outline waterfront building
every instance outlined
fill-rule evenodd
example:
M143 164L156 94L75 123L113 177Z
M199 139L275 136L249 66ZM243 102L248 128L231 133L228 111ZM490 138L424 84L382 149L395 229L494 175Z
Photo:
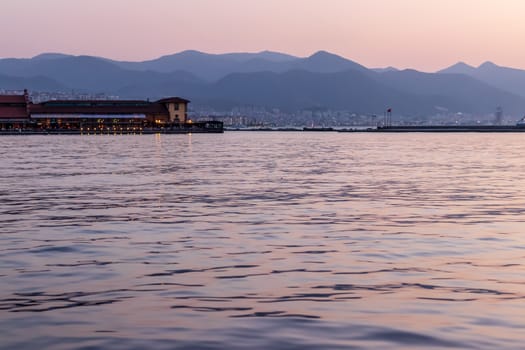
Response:
M51 100L38 103L31 103L26 89L23 95L0 95L0 129L4 130L61 131L98 132L135 132L147 130L186 130L191 131L199 128L206 129L222 129L222 123L213 121L207 122L194 123L187 118L187 106L190 101L179 97L166 98L152 102L148 100Z
M152 128L179 127L187 124L187 103L190 101L176 97L153 102L140 100L60 100L48 101L30 105L30 121L38 128L53 129L107 130L138 130L142 128Z
M29 112L28 108L29 100L27 93L23 95L0 95L0 129L13 128L20 128L26 123L29 118Z

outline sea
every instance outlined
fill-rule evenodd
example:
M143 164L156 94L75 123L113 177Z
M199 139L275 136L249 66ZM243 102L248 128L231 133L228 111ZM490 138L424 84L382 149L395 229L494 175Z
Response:
M277 132L237 131L220 134L158 135L1 136L0 162L0 349L525 349L525 135L518 133L397 133Z

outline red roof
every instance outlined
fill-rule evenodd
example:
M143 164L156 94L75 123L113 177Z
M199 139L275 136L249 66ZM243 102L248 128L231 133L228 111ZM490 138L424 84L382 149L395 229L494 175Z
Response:
M77 106L66 107L58 106L50 106L32 105L30 108L30 113L32 114L146 114L167 115L168 113L165 107L157 105L136 107L128 106L117 106L99 107Z
M146 101L126 100L75 100L62 100L60 101L49 101L38 104L34 104L30 105L30 113L32 114L138 114L161 115L168 115L169 113L165 106L159 103L154 103Z
M24 104L26 103L25 96L23 95L0 95L0 105L3 104L10 104L14 103L18 104L19 103Z
M155 102L162 103L188 103L191 101L178 97L169 97L171 98L167 98L161 99Z
M0 104L0 118L3 119L25 118L28 118L26 107L21 107L1 106Z
M70 99L66 99L64 100L49 100L39 103L41 105L65 105L63 104L72 105L87 105L85 104L94 105L128 105L132 104L133 105L139 104L143 105L150 104L153 102L141 100L99 100L91 99L93 100L82 99L78 100Z

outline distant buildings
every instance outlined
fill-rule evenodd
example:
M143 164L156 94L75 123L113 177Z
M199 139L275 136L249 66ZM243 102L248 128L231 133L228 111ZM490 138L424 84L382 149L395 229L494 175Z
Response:
M196 127L202 126L201 121L214 120L230 128L287 127L338 127L343 128L361 126L374 127L382 124L383 116L360 113L349 110L334 110L326 108L310 108L293 111L259 106L240 106L224 110L216 110L210 107L198 105L188 110L190 101L176 97L163 99L152 102L148 100L120 100L118 96L110 96L103 94L89 94L76 91L64 92L33 92L26 94L22 91L0 91L0 129L75 130L89 128L90 131L105 131L152 128L170 129ZM394 115L393 124L398 126L441 125L513 125L517 121L497 109L496 114L476 115L458 112L452 112L440 107L434 115Z

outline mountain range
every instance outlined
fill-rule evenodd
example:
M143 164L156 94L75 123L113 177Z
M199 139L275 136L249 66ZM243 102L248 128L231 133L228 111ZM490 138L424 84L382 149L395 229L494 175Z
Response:
M26 89L42 91L62 91L103 92L127 98L153 99L169 96L179 96L190 99L194 107L208 107L223 111L238 106L257 106L280 109L291 112L308 108L342 110L366 114L382 114L385 108L393 108L397 115L431 115L439 112L479 114L492 114L498 106L502 106L506 114L520 116L525 110L525 71L500 66L487 62L476 68L463 63L459 63L435 73L425 73L412 70L399 70L392 67L371 69L340 56L324 51L320 51L308 57L303 58L275 52L211 54L195 51L184 51L179 53L141 62L116 61L101 57L87 56L76 56L59 53L45 53L29 59L0 58L0 89Z

